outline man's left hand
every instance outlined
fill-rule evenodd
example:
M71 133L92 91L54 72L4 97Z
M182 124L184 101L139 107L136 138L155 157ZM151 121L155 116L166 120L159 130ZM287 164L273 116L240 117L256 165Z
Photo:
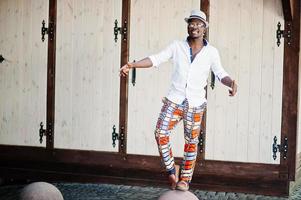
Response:
M235 96L235 95L237 92L237 83L236 85L235 80L233 80L231 85L231 89L229 89L229 96Z

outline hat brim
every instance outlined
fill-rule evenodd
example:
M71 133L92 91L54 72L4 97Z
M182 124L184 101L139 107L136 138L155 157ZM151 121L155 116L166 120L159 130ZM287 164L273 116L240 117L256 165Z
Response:
M184 18L184 20L188 23L189 20L192 19L198 19L202 21L204 23L205 23L207 29L209 27L209 23L207 21L200 17L194 16L192 16L188 18Z

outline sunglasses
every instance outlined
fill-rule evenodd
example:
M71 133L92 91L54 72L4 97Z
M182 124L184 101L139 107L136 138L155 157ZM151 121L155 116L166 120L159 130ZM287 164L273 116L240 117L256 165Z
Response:
M192 22L188 23L188 27L191 28L197 27L198 28L203 28L206 26L202 23L190 23Z

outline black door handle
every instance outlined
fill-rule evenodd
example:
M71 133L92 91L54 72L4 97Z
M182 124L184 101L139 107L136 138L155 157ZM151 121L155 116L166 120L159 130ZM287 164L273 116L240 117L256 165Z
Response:
M132 81L131 81L133 86L135 86L136 82L136 68L133 68L132 71ZM135 60L134 61L135 63Z
M132 71L132 83L134 87L136 83L136 68L133 68Z

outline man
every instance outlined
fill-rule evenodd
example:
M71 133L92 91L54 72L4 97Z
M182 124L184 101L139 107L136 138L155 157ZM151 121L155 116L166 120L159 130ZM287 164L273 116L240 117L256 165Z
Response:
M148 57L133 63L128 63L120 69L120 75L126 76L131 68L146 68L154 66L158 66L162 63L172 59L174 67L170 88L168 94L163 100L163 105L157 123L155 133L159 151L167 171L170 184L172 189L187 191L192 178L197 155L198 138L200 131L201 122L204 110L206 106L205 92L204 88L207 84L207 79L211 69L218 79L225 85L229 87L229 95L234 96L237 91L237 86L234 80L232 80L222 67L218 51L207 42L203 37L208 26L206 19L206 15L200 10L193 10L188 18L186 18L188 36L186 40L182 41L174 41L165 49L159 53ZM183 120L185 137L184 156L180 170L179 183L176 174L175 165L169 136L171 131L180 120Z

